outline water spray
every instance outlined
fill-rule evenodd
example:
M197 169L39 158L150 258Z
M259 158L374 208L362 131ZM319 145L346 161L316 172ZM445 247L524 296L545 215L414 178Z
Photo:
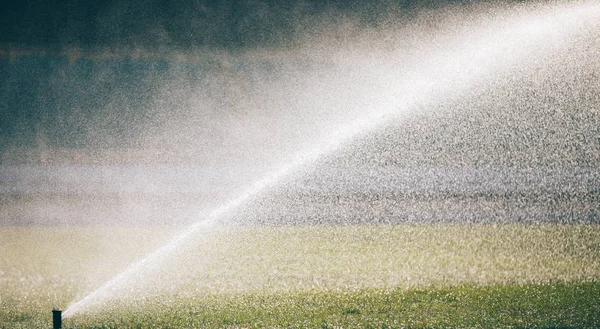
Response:
M472 89L484 79L502 74L504 69L522 61L529 55L547 46L552 50L552 43L548 39L565 40L567 34L576 32L581 23L579 18L592 18L600 14L600 6L592 2L585 6L554 6L541 13L520 16L506 25L487 30L483 37L472 40L458 40L459 46L449 51L432 54L431 58L423 60L419 68L402 76L402 81L393 80L398 76L383 69L373 73L390 79L389 83L394 86L393 90L375 90L382 93L377 106L367 109L362 117L348 122L338 129L321 144L300 153L291 161L263 177L224 204L213 210L205 220L194 223L167 243L136 262L88 295L68 307L64 314L66 318L93 304L112 297L115 291L120 291L123 283L144 269L149 265L159 263L174 251L180 248L191 236L215 226L227 214L245 204L255 197L263 194L284 179L338 149L361 134L371 131L392 119L420 107L431 105L434 94L441 99Z

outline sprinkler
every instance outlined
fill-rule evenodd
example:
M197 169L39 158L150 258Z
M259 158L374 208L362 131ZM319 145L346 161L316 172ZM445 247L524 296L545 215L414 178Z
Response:
M62 325L62 311L58 309L54 309L52 310L53 316L53 329L61 329Z

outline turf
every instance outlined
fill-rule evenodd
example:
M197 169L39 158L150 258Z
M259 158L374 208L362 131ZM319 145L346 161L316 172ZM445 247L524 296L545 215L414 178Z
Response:
M118 305L87 317L75 318L69 325L73 327L109 328L142 328L194 328L217 327L250 328L278 327L283 328L425 328L433 327L480 328L519 327L538 328L596 328L600 326L600 285L596 283L565 283L514 285L499 285L480 287L470 285L430 289L396 289L390 290L368 289L346 292L304 292L260 294L217 295L201 298L184 298L120 309Z
M198 236L162 264L115 293L114 299L94 306L65 320L65 328L98 328L307 327L311 328L350 327L362 328L441 327L536 327L600 327L600 287L596 281L600 276L600 225L459 225L438 224L432 225L364 226L304 226L221 228ZM72 301L82 297L140 257L169 239L176 232L175 228L153 227L0 227L0 328L49 328L52 307L64 308Z

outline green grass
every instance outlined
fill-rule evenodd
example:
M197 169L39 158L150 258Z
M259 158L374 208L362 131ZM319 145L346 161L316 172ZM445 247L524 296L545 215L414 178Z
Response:
M536 327L541 328L600 327L600 285L596 283L554 283L539 285L499 285L480 287L470 285L429 289L401 289L383 290L374 288L345 292L295 292L260 294L213 295L200 298L185 297L163 302L158 301L138 306L125 306L120 310L118 305L87 317L79 317L68 323L74 327L111 328L138 327L143 328L154 327L158 328L221 327L250 328L276 327L293 328L362 328L485 327L493 328L504 327Z
M147 271L121 288L114 298L94 306L65 321L65 328L105 328L298 327L322 328L481 327L600 327L600 252L600 226L586 225L443 225L255 227L214 230L197 236L158 267ZM48 328L50 324L52 307L64 308L72 301L84 296L140 257L166 241L175 229L157 228L58 227L0 227L0 328Z

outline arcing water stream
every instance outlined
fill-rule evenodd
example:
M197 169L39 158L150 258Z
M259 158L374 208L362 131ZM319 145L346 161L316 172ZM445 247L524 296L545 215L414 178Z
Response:
M396 70L390 69L389 65L365 65L359 59L357 63L371 82L376 81L375 85L365 85L365 93L369 93L369 99L377 99L377 104L369 104L361 116L348 121L338 127L318 145L298 155L290 161L255 182L236 197L216 208L206 218L191 225L164 245L138 261L82 299L70 305L64 313L64 317L70 317L94 305L105 302L118 295L132 277L137 276L149 267L157 266L174 251L182 247L194 235L219 224L227 215L257 196L265 193L291 175L310 165L323 156L333 152L360 135L376 128L387 121L467 91L504 74L509 74L513 68L526 69L529 62L539 57L565 51L575 35L588 25L600 19L600 5L592 1L572 3L564 5L534 6L515 15L511 14L488 25L484 22L466 35L459 35L440 46L433 47L407 72L402 62L397 64Z

